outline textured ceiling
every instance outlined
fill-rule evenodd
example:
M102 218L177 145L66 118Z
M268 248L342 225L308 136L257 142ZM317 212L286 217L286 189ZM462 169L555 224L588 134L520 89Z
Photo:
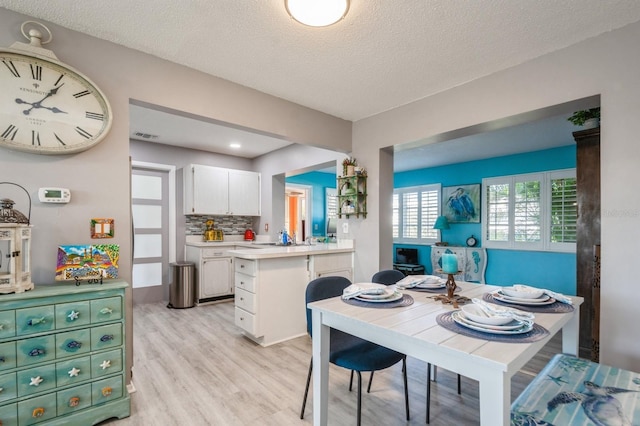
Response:
M640 0L352 0L348 16L336 25L324 28L302 26L287 15L282 0L81 0L50 0L44 1L0 0L0 6L151 54L345 119L355 121L396 107L481 77L633 22L640 20Z

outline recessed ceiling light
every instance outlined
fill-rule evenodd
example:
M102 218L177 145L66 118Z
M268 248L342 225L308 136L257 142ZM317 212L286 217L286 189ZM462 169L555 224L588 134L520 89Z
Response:
M237 149L241 148L241 145L238 143L232 143L228 146L233 149Z
M346 14L349 8L349 0L285 0L285 6L287 11L292 18L303 24L316 27L329 26L341 20Z

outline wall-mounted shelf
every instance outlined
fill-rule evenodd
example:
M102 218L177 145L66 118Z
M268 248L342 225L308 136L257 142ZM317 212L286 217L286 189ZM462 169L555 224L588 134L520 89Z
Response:
M366 218L367 210L367 204L366 200L367 196L367 177L362 175L356 175L352 176L343 176L337 178L338 184L338 216L340 219L343 215L347 218L353 215L357 217L361 216Z

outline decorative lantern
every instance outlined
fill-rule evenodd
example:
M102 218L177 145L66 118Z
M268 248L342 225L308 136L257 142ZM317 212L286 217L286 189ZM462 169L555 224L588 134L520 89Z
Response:
M29 218L17 210L13 209L14 201L7 198L0 199L0 293L19 293L33 289L30 267L31 230L30 219L31 199L28 193L22 186L9 182L0 182L0 184L10 184L15 185L23 189L29 199Z

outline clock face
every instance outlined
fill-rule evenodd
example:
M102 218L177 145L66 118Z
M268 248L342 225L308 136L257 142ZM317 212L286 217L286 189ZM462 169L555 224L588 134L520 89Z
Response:
M0 50L0 144L12 149L47 154L66 154L86 150L99 142L106 134L110 128L112 118L109 104L99 89L84 76L66 65L32 56Z

